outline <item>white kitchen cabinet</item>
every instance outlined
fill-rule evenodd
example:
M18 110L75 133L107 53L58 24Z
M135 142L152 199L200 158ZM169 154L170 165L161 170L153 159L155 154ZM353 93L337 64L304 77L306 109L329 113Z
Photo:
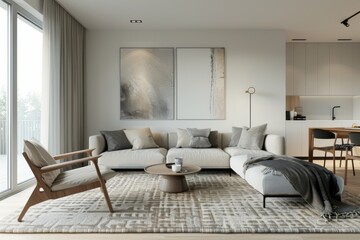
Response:
M306 77L305 79L306 73L306 44L294 44L293 49L293 69L294 95L306 95Z
M293 156L304 156L303 152L302 145L304 141L301 139L302 135L302 129L303 129L302 125L302 121L286 121L285 136L286 155Z
M353 53L352 58L352 67L353 71L352 78L352 95L356 96L360 96L360 44L358 43L354 44L353 45L353 50L352 48Z
M293 45L295 44L288 43L290 44L286 44L286 95L291 96L295 95L294 94L294 87L293 68Z
M317 92L316 96L325 96L330 95L330 48L329 44L318 44L317 47Z
M317 95L318 84L317 83L318 79L317 78L317 44L313 43L309 44L306 44L306 50L305 55L306 53L305 78L305 94L313 96Z
M360 95L360 44L356 43L288 43L286 50L286 91L287 95L294 96L346 96Z
M352 95L352 71L353 73L352 64L352 44L331 44L330 47L330 91L331 95Z

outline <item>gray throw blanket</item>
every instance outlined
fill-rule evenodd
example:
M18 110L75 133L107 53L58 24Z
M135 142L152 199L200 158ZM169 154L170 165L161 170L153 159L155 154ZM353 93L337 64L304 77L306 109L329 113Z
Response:
M271 172L276 175L280 173L284 175L294 188L303 198L309 204L319 213L319 215L329 221L333 218L348 218L360 215L360 206L354 206L341 202L340 196L337 195L339 189L335 175L330 171L323 167L313 163L287 156L268 156L247 160L244 164L244 171L253 164L259 164L267 167L264 172L265 175Z

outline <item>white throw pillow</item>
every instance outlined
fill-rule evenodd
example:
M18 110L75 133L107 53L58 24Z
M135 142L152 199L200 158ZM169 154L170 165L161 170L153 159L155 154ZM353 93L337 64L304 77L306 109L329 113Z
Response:
M151 132L149 128L141 128L143 129L138 129L124 130L126 136L132 145L132 149L134 150L143 149L153 148L157 148L159 147L155 142Z
M38 167L42 167L54 164L56 164L56 161L38 141L34 139L30 139L32 140L24 140L24 151L27 155L32 163ZM42 174L42 177L47 186L51 187L53 182L60 173L60 170L56 170Z
M177 131L177 141L176 148L190 148L190 145L191 137L187 130L186 129L182 129L178 128Z

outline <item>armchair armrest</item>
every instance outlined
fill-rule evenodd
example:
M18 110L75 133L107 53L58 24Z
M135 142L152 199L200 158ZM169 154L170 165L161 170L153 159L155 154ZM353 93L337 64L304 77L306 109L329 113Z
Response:
M79 159L73 160L68 161L59 163L46 166L45 166L40 169L41 173L44 173L60 169L65 168L65 167L80 163L85 162L92 161L96 166L98 158L102 155L97 155L99 156L92 156Z
M63 159L74 155L84 153L88 153L89 157L91 153L94 149L85 149L83 150L82 150L66 153L53 156L54 159L57 160Z
M283 136L272 134L268 134L265 139L264 146L265 150L271 153L278 155L284 155L285 153L285 140Z

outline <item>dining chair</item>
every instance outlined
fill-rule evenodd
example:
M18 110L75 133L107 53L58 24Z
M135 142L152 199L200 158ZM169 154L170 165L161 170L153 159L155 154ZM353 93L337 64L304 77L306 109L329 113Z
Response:
M316 146L314 145L313 149L315 150L324 151L325 153L323 166L325 167L326 161L327 153L331 153L333 156L333 172L335 175L336 171L335 161L336 159L336 151L340 151L340 158L341 160L343 156L343 152L346 151L349 146L349 144L344 142L343 137L345 136L340 136L340 137L336 134L330 131L321 129L314 129L313 132L313 136L314 140L316 139L329 140L333 140L333 144L326 146ZM339 139L343 140L341 144L337 144L338 140ZM355 171L354 168L354 163L353 166L353 171Z
M348 148L346 152L345 161L345 170L344 183L346 186L347 182L347 166L348 160L352 160L353 170L353 174L355 177L354 165L353 160L360 160L360 155L355 155L354 152L356 152L355 149L356 147L360 147L360 133L349 133L349 139L351 143L351 147Z
M116 175L114 171L97 163L100 156L92 156L92 151L95 149L88 149L52 156L48 152L37 140L31 139L33 140L24 140L24 150L23 155L29 166L35 176L37 182L35 188L32 193L17 220L21 222L24 216L30 207L47 200L52 199L56 199L96 188L100 188L104 195L109 211L113 213L113 210L106 186L106 181ZM61 172L60 170L75 164L83 163L87 163L90 162L93 164L87 166ZM85 154L88 156L83 158L61 162L55 161L78 155L79 154Z

